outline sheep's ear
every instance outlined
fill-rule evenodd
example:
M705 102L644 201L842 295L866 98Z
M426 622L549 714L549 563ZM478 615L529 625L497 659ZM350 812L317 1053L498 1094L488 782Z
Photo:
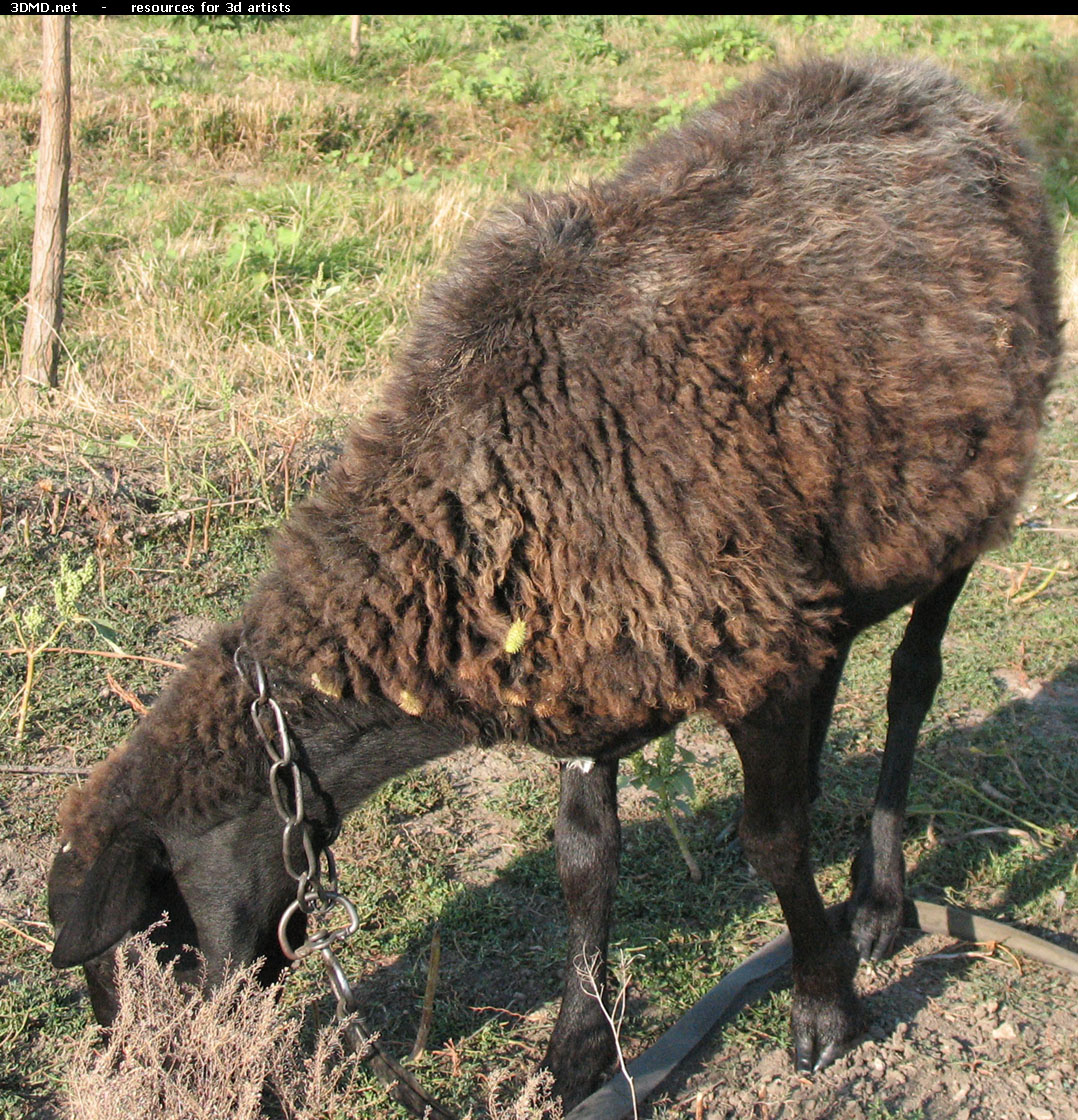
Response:
M155 889L167 867L167 857L161 840L144 828L133 826L114 835L79 882L67 882L76 858L73 852L61 852L56 858L49 879L50 907L57 933L51 959L56 968L65 968L82 964L112 947L142 923L150 908Z

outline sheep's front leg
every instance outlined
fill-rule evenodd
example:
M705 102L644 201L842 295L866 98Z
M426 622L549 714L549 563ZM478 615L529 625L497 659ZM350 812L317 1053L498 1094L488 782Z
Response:
M916 603L901 642L892 658L890 683L887 700L888 727L880 780L869 832L853 864L854 888L847 912L854 943L863 959L879 960L888 954L902 923L905 900L905 868L902 848L908 792L916 740L942 675L941 644L953 606L968 576L969 567L958 570Z
M580 969L589 969L599 991L604 993L610 920L620 852L620 826L617 818L616 761L593 764L590 770L584 770L578 762L561 764L561 793L555 833L556 862L568 909L568 940L567 971L563 1001L544 1062L555 1076L554 1093L561 1096L567 1111L596 1087L615 1057L614 1042L599 1005L581 981Z
M809 853L809 798L812 760L811 755L812 702L809 694L798 697L778 697L770 700L730 732L742 761L744 777L744 809L740 827L742 846L753 867L773 884L792 938L793 966L792 1028L796 1069L805 1072L822 1069L840 1055L861 1029L861 1013L851 984L858 960L848 940L832 928L814 880Z

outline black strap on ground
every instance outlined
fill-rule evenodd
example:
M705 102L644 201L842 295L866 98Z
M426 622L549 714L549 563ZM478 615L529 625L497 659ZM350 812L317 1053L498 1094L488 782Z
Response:
M627 1066L632 1088L622 1072L573 1109L565 1120L621 1120L633 1114L633 1095L639 1107L715 1028L733 1018L740 1009L773 988L789 966L791 958L790 934L786 933L763 946L713 988L647 1050ZM927 933L950 935L965 941L1001 943L1034 959L1078 975L1078 954L1011 926L949 906L914 901L910 917L916 917L911 927ZM833 916L842 910L842 905L830 909Z
M457 1120L454 1114L446 1109L426 1093L413 1076L382 1048L380 1044L357 1018L351 1017L346 1023L344 1028L349 1047L354 1053L359 1054L375 1075L386 1086L387 1094L418 1117L434 1120Z

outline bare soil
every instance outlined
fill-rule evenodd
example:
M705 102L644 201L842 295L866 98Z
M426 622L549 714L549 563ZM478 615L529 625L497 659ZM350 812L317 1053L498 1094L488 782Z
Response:
M707 1119L748 1118L755 1120L877 1120L884 1117L922 1117L926 1120L1066 1120L1078 1116L1078 1020L1075 1013L1078 980L1039 964L1014 959L989 947L970 947L942 937L921 937L910 934L889 962L863 968L858 982L871 1023L865 1037L836 1064L811 1079L795 1075L785 1047L747 1040L745 1024L708 1045L676 1083L667 1087L666 1097L682 1104L672 1115L686 1115L685 1105L700 1098Z

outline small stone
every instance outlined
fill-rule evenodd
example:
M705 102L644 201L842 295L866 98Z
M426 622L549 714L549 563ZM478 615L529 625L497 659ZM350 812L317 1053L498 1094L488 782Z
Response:
M998 1041L1005 1040L1015 1040L1017 1037L1017 1032L1013 1024L1008 1021L1003 1023L991 1031L992 1038Z
M1031 1106L1028 1110L1031 1120L1054 1120L1054 1116L1052 1112L1046 1109Z

